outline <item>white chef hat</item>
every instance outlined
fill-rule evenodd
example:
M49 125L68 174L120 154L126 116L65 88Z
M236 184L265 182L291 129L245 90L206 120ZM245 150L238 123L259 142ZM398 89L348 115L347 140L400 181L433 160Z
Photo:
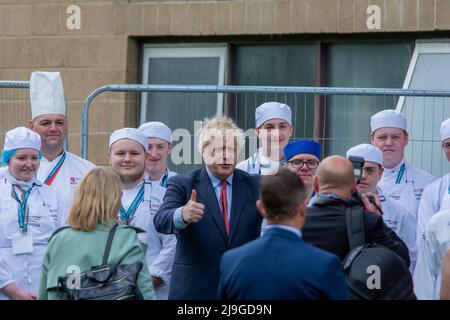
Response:
M39 151L39 160L41 156L40 148L41 150L41 140L40 135L29 129L24 127L18 127L7 132L5 136L5 140L2 153L2 164L6 166L13 155L17 152L17 149L29 148Z
M392 109L387 109L374 114L371 118L371 133L373 134L377 129L382 128L388 127L393 128L399 128L407 131L407 122L405 117L403 113L396 111Z
M440 128L441 140L442 142L447 139L450 138L450 118L447 118L447 119L443 121Z
M373 162L383 166L383 156L382 152L379 148L374 146L370 144L359 144L347 150L346 155L347 160L350 156L354 156L361 157L366 161Z
M18 127L11 130L6 133L4 147L3 149L6 151L17 149L27 148L34 149L40 151L41 147L41 140L40 135L27 128L23 127Z
M148 122L141 125L137 130L144 134L147 138L155 138L164 140L171 144L172 142L172 132L170 128L163 123L162 122L152 121L153 122Z
M256 128L258 128L267 121L273 119L282 119L286 121L292 125L292 111L288 105L277 102L267 102L262 104L257 108L255 112Z
M123 128L115 131L111 134L109 141L109 148L117 141L123 139L130 139L135 141L142 145L144 148L146 152L148 148L148 138L143 134L136 129L134 128Z
M45 114L61 114L66 116L66 104L61 76L59 72L45 72L37 71L32 73L30 79L30 98L32 115L32 119L34 119L38 116Z

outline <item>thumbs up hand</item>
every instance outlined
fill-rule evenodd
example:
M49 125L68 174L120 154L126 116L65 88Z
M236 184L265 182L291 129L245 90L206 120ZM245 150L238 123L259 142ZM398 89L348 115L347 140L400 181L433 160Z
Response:
M192 191L190 200L188 202L182 209L181 215L183 220L188 223L197 223L202 217L204 213L204 205L196 202L197 200L197 192L194 188Z

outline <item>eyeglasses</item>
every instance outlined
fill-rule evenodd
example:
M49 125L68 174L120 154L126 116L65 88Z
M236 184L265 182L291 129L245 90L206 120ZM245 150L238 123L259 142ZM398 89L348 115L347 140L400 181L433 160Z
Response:
M305 161L301 160L292 160L287 162L294 168L302 169L300 168L302 168L305 163L308 169L315 169L318 167L319 161L315 160L309 160Z

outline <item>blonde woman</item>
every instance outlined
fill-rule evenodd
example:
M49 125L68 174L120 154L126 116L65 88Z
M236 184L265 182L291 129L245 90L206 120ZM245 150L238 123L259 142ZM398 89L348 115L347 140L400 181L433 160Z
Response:
M93 266L100 265L110 229L115 225L120 205L122 187L119 177L109 169L95 168L85 176L77 187L68 219L69 228L63 229L53 235L50 241L49 246L44 258L38 299L66 299L65 295L61 290L57 291L58 277L68 274L75 274L87 270ZM139 261L144 264L138 278L138 286L144 299L151 300L155 298L154 291L145 257L145 250L138 238L136 228L121 224L117 228L113 241L108 261L109 264L128 265Z

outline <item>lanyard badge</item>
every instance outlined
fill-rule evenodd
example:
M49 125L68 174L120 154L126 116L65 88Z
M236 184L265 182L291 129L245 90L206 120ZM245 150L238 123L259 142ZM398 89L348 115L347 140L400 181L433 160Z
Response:
M120 220L124 223L128 225L131 221L131 220L140 204L143 200L144 194L144 183L139 190L135 198L128 209L129 210L126 210L121 206L119 214Z
M29 214L29 210L27 204L28 198L33 188L33 186L31 187L27 190L23 192L20 198L19 197L15 190L15 186L13 184L12 189L12 196L18 203L18 219L19 227L22 231L24 233L28 232L27 231L28 219Z
M12 189L12 196L18 203L18 221L19 227L22 232L18 237L12 239L12 250L14 255L29 253L33 253L33 240L31 235L27 234L28 219L29 215L29 210L27 204L28 198L34 186L23 192L20 199L15 190L15 186L13 184Z
M48 176L45 180L44 182L45 184L50 186L58 174L63 164L66 157L66 152L63 152L63 153L60 159Z
M161 184L162 187L167 188L168 175L168 171L163 178Z
M401 181L404 174L405 168L405 164L403 163L400 168L399 171L399 172L396 179L395 184L400 184Z

